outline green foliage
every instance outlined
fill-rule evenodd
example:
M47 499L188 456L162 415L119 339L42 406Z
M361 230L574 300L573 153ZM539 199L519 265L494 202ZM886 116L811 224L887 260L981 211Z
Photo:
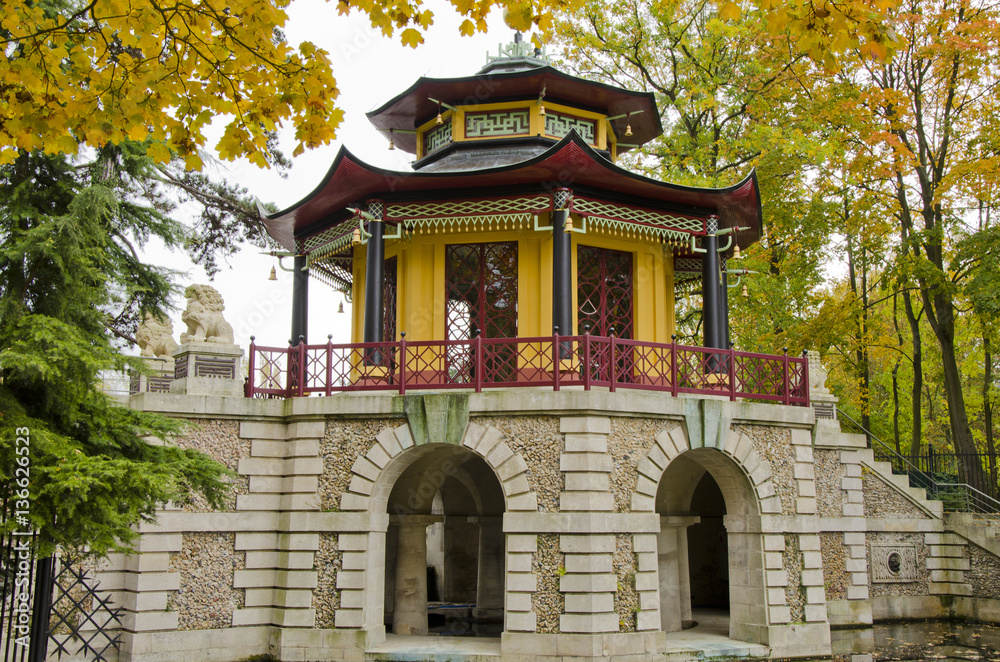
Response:
M12 164L0 167L0 469L8 479L15 464L16 438L28 432L30 455L30 519L41 532L45 550L57 545L84 547L99 554L128 546L136 523L151 518L156 507L168 501L183 501L192 490L201 491L212 504L221 504L225 470L206 456L147 439L167 439L181 430L175 420L122 407L99 389L103 370L141 369L141 363L122 354L114 339L128 337L143 310L160 311L173 289L170 272L141 262L135 249L155 235L168 246L178 246L188 233L159 210L168 205L149 188L145 160L127 147L102 151L89 165L75 166L63 157L22 152ZM153 204L142 204L136 194L144 188Z
M588 0L584 11L556 26L571 67L581 74L656 94L665 135L625 161L627 165L655 177L686 184L717 186L732 184L754 167L761 182L765 228L761 242L743 250L745 267L762 273L745 279L751 298L730 297L732 335L738 349L769 351L819 349L831 370L829 382L844 409L905 452L911 443L951 450L993 449L991 412L997 389L993 355L998 338L1000 233L991 215L997 206L1000 118L1000 10L992 2L919 0L886 6L885 39L867 44L841 33L835 57L815 58L814 22L798 23L775 13L770 3L712 3L700 1ZM700 342L700 290L684 283L678 286L677 331L684 342Z

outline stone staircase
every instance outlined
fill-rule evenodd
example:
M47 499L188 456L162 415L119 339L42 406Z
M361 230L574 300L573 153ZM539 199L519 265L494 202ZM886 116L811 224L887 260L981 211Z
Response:
M893 486L916 506L932 517L939 519L944 519L944 503L928 498L926 489L911 486L907 475L893 473L891 462L875 460L873 450L869 448L859 449L862 464L875 473L885 482ZM860 437L864 438L864 435L850 435Z

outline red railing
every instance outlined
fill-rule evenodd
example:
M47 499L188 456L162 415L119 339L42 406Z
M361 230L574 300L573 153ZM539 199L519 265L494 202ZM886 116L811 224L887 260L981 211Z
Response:
M614 391L623 388L679 393L707 394L808 406L808 363L804 357L782 356L590 335L519 338L476 338L466 340L407 342L403 333L399 342L300 345L289 347L259 347L251 337L248 377L245 392L248 397L293 397L351 391L395 391L402 394L411 389L473 388L477 393L486 388L582 386L586 391L596 386Z

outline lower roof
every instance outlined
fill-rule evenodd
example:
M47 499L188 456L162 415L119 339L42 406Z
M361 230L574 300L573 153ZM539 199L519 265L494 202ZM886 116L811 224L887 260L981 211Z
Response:
M667 183L630 172L616 165L584 142L574 131L539 155L512 164L460 172L391 171L367 164L342 147L322 182L306 197L284 210L271 214L259 210L262 220L270 235L287 250L296 251L305 237L347 223L353 215L346 208L373 199L394 202L413 200L437 200L496 195L502 192L552 191L563 186L596 197L639 207L665 210L694 218L705 218L713 214L718 216L720 228L747 227L736 235L738 245L745 247L757 241L762 231L761 202L756 174L752 173L739 183L725 188L703 188Z

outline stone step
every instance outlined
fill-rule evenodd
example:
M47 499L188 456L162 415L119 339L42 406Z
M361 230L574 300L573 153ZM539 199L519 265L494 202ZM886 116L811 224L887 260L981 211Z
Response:
M949 513L944 517L946 530L950 531L960 536L995 555L1000 557L1000 523L968 513Z
M401 660L420 660L430 662L499 662L501 658L499 638L472 637L426 636L394 635L389 633L384 642L368 650L364 657L365 662L397 662Z
M892 466L890 462L875 460L873 449L859 449L862 463L877 474L884 480L912 499L921 507L936 517L943 517L943 503L927 498L927 493L924 488L912 487L909 482L909 476L902 474L896 474L892 472Z

